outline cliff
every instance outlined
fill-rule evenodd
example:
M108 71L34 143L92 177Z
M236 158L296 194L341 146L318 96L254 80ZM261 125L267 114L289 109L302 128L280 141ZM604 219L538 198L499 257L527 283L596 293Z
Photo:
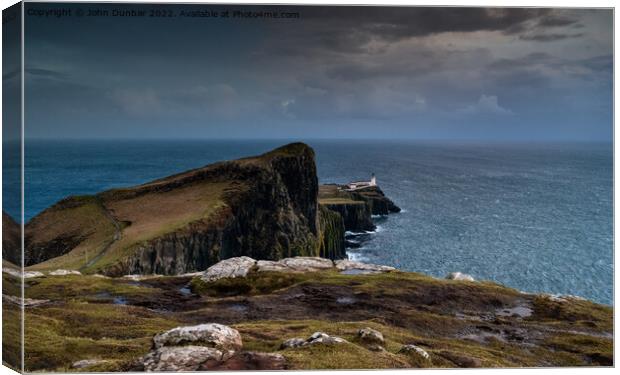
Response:
M344 186L333 184L320 185L319 192L319 204L324 207L332 211L337 212L342 216L345 228L348 231L356 232L371 231L376 228L372 220L372 215L385 215L400 212L400 208L395 205L390 199L386 197L379 187L373 186L353 191L347 191Z
M325 211L322 218L317 202L318 184L313 150L305 144L293 143L259 156L218 163L129 188L109 190L93 196L66 198L39 214L26 225L25 233L26 239L25 261L33 270L59 268L77 269L87 273L99 272L111 275L156 273L169 275L202 270L222 259L244 255L259 259L280 259L284 257L325 255L334 258L346 257L340 242L340 228L336 218Z
M3 211L2 214L2 259L16 265L21 265L21 240L20 236L21 230L20 225L13 220L13 218Z

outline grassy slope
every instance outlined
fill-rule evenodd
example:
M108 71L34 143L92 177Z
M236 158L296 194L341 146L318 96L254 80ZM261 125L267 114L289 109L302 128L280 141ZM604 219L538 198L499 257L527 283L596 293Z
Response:
M32 270L45 270L61 268L79 269L85 272L95 272L102 267L112 264L130 253L132 248L146 241L180 229L192 222L207 219L224 207L222 196L231 183L213 183L204 182L164 192L153 192L133 197L114 199L114 195L109 192L100 205L90 203L71 209L66 209L39 217L39 222L29 229L38 232L41 240L52 238L60 233L75 233L85 239L69 253L29 267ZM103 212L106 208L121 229L120 238L115 240L116 227L108 216ZM95 264L89 264L96 257ZM98 257L104 249L106 253Z
M319 188L319 204L365 204L365 202L353 200L348 193L339 191L336 185L321 185Z
M612 330L612 309L585 301L555 302L543 297L525 296L514 290L489 283L472 283L433 279L419 274L398 272L378 275L344 275L328 271L302 274L265 273L252 275L247 279L225 280L209 284L193 280L193 289L205 296L181 296L177 290L190 279L167 277L157 278L137 284L121 279L105 279L89 276L50 277L28 281L27 296L33 298L46 296L54 299L52 304L26 309L27 368L33 370L68 370L71 363L82 359L99 358L111 361L89 370L122 371L135 358L149 351L153 334L178 326L214 322L232 325L241 332L245 349L282 353L294 369L345 368L450 367L465 366L473 360L480 366L493 367L576 365L607 363L612 356L612 339L604 335ZM528 342L492 340L478 342L460 337L455 333L481 326L488 325L528 331ZM456 318L455 311L470 315L493 312L495 308L526 298L535 314L525 319L495 317L490 323L472 319ZM350 343L341 345L279 350L282 340L294 337L306 337L318 330L347 339ZM356 339L356 330L368 326L381 331L387 340L385 353L372 352ZM403 344L418 344L431 354L431 363L397 352ZM364 297L362 301L351 307L334 305L331 301L339 293L350 293ZM129 305L111 304L111 296L124 296ZM228 307L246 305L250 309L240 315ZM8 318L16 315L6 303L3 310ZM328 292L327 296L313 293L318 287Z

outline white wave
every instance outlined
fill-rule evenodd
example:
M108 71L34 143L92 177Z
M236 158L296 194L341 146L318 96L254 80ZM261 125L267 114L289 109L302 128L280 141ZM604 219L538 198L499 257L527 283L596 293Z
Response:
M362 262L366 262L369 260L368 258L363 256L361 253L357 252L347 252L348 259L352 261Z

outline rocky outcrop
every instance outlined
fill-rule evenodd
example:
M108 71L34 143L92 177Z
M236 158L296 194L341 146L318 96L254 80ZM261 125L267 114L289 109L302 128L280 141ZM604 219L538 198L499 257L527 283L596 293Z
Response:
M334 269L342 273L359 274L371 274L395 271L395 268L387 266L363 263L347 260L340 260L333 262L332 260L318 257L299 257L287 258L276 261L256 260L245 256L230 258L222 261L208 268L204 273L200 274L200 279L204 282L211 282L226 278L233 278L246 277L252 272L284 272L293 273L316 272Z
M7 214L6 212L2 211L2 258L16 265L21 265L21 240L20 236L21 230L20 225L14 221L12 217Z

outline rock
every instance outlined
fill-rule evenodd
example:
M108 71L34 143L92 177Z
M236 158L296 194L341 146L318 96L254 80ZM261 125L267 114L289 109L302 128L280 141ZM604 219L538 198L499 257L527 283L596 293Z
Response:
M223 360L224 356L223 352L217 349L203 346L180 346L176 347L161 347L149 353L143 357L142 362L144 367L144 371L198 371L207 361L214 361L218 363Z
M71 270L57 269L57 270L49 272L49 275L53 276L57 276L76 275L81 275L81 272L80 272L76 270Z
M32 278L42 277L46 276L41 272L37 271L26 271L22 274L25 279Z
M33 307L41 305L50 302L50 300L42 299L37 299L23 298L23 299L19 297L8 295L3 294L2 297L3 301L16 305L21 306L23 302L23 307Z
M274 353L242 352L237 352L224 361L211 363L211 360L204 365L198 370L216 370L220 371L243 370L283 370L287 369L287 365L285 357L280 354Z
M413 354L420 357L421 359L426 360L430 360L430 355L423 349L415 345L410 344L408 345L404 345L399 351L399 353L409 354Z
M386 349L382 346L377 344L372 344L368 346L367 345L367 349L371 351L380 352L386 351L384 350Z
M350 203L330 204L324 204L323 206L328 209L337 213L342 217L345 230L355 232L373 231L377 227L373 224L371 209L369 205L362 201L350 201Z
M328 334L321 332L316 332L312 335L311 335L307 341L307 345L324 344L330 345L333 344L346 343L347 341L339 337L335 336L329 336Z
M292 338L285 341L281 344L280 349L293 348L295 348L303 346L306 344L306 340L305 340L301 338Z
M276 261L270 261L260 260L256 263L257 269L258 267L258 272L282 272L291 271L288 267L281 263Z
M174 346L190 344L206 346L222 350L239 350L242 346L242 342L241 337L238 331L227 326L215 323L211 323L192 326L178 327L157 335L153 339L153 348L160 348L166 346Z
M373 273L390 272L395 270L396 268L382 265L369 264L350 260L346 259L335 261L335 265L338 270L342 271L346 271L357 270L361 273Z
M482 363L480 359L463 354L449 351L441 351L439 354L443 357L449 360L459 367L472 368L482 367Z
M568 302L572 300L575 301L583 301L587 300L583 298L578 296L565 294L542 294L540 295L554 302Z
M331 336L323 332L314 332L308 339L304 340L300 338L295 338L284 341L281 345L281 349L302 347L310 345L321 344L331 345L335 344L346 343L347 341L339 337L335 336Z
M229 278L246 277L256 263L256 260L246 256L242 256L240 257L234 257L223 260L210 267L206 270L201 278L203 281L208 282L214 281L223 278Z
M36 271L27 271L23 272L23 274L17 269L12 268L8 267L3 267L2 270L5 273L16 278L20 278L23 277L24 279L40 277L44 277L45 276L42 272Z
M470 275L459 272L452 272L446 276L446 279L452 280L463 281L475 281L475 279Z
M291 258L286 258L276 262L274 261L257 261L258 272L265 272L269 271L274 272L313 272L330 269L334 267L333 262L329 259L314 257L295 257Z
M288 258L282 259L279 263L283 264L288 268L293 271L300 272L311 272L315 271L326 270L335 267L332 261L328 259L316 257L295 257L293 258Z
M370 344L384 344L384 338L381 332L368 327L358 330L358 336L362 342Z
M84 360L80 360L73 363L71 367L76 369L80 369L84 368L103 363L106 363L110 361L98 359L86 359Z

